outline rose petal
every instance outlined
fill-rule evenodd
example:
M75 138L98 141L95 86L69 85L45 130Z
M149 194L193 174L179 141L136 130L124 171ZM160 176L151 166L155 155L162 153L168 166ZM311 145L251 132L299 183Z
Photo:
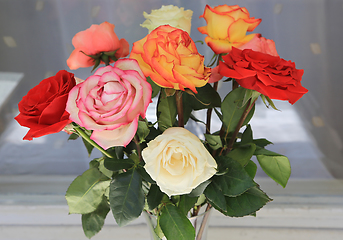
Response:
M106 150L110 147L115 146L122 146L126 147L130 142L134 136L137 130L138 124L138 117L135 119L130 123L126 125L123 125L113 130L93 131L91 138L93 140L103 148Z

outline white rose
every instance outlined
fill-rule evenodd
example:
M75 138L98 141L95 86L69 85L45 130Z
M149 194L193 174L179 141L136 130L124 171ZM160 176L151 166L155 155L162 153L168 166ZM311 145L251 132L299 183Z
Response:
M193 10L184 10L184 8L183 7L179 8L177 6L169 5L167 6L163 6L159 9L151 11L151 15L145 12L143 14L146 19L141 26L147 28L149 31L149 33L156 28L162 25L167 25L167 24L173 27L179 28L189 33L190 35L191 25L191 19L193 14Z
M166 193L168 196L185 194L189 193L200 184L213 176L216 172L217 165L215 160L207 150L197 136L185 129L180 127L173 127L166 130L160 135L148 143L148 147L142 151L142 155L145 162L145 168L147 172L160 188L162 192Z

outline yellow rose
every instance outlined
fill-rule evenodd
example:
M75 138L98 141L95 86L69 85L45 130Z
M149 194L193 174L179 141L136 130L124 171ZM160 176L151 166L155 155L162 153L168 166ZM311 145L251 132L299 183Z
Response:
M206 34L207 36L205 39L206 44L213 50L215 54L227 53L231 51L232 47L238 48L253 39L256 34L245 35L247 31L253 31L256 27L261 21L261 19L255 19L254 17L250 17L248 10L244 7L240 7L237 5L232 6L224 5L220 5L213 8L208 5L205 6L204 14L199 17L202 17L206 20L207 26L199 27L198 29L202 34Z
M189 193L200 184L213 176L216 172L217 165L215 160L207 150L197 136L185 129L180 127L173 127L166 130L160 135L148 143L148 147L142 151L142 155L145 162L145 168L147 172L160 188L162 192L166 193L168 196L185 194Z
M149 31L149 33L156 28L162 25L169 25L173 27L179 28L189 33L190 35L191 25L191 19L193 14L193 10L186 10L185 11L183 7L180 8L176 6L170 5L166 6L163 6L159 9L151 11L151 15L145 12L143 14L146 19L141 26L147 28Z

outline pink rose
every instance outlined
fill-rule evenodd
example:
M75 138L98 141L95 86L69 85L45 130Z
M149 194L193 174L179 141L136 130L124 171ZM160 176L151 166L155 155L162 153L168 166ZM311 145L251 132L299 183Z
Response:
M125 146L130 143L137 130L139 116L145 119L145 114L148 106L151 101L151 96L152 90L150 85L147 81L136 60L132 59L121 59L116 62L113 67L111 65L104 67L98 69L95 74L89 77L82 83L78 84L70 91L66 109L70 114L70 119L88 130L94 130L90 138L105 149L114 146Z
M94 59L86 55L96 55L102 53L111 52L116 51L115 58L119 58L126 57L129 53L129 46L128 42L124 39L119 40L114 30L115 27L112 23L104 22L99 25L94 24L89 28L76 34L72 39L72 43L75 48L66 62L68 66L72 71L81 67L89 67L94 65ZM110 58L110 62L114 62L114 60Z
M279 56L277 52L275 47L275 43L273 40L267 39L263 37L262 38L260 34L256 34L253 39L245 44L239 47L238 49L244 50L245 49L251 49L254 51L265 53L274 56Z

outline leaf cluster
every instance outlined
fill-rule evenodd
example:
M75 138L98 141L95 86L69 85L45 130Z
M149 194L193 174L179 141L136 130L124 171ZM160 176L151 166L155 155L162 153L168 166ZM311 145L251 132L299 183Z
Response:
M74 180L67 191L66 197L70 213L82 214L82 224L85 235L90 238L101 230L108 212L111 211L119 226L124 226L140 216L143 210L158 217L155 232L159 239L165 236L169 239L194 239L195 231L188 217L198 214L200 208L206 203L227 216L238 217L253 215L267 203L271 200L254 180L258 166L252 159L256 157L258 163L265 172L281 186L285 187L290 176L290 165L287 157L277 154L264 148L272 143L265 139L254 139L252 130L249 122L254 113L254 102L261 95L256 92L239 87L229 92L222 101L217 91L209 84L197 89L197 94L188 90L182 91L183 124L192 121L203 123L194 117L193 112L206 109L213 109L222 123L221 130L217 132L205 134L204 145L217 161L217 173L211 178L201 184L189 194L169 197L161 191L156 183L145 170L141 152L150 142L167 129L179 125L178 107L175 96L175 90L162 89L148 78L153 90L153 97L158 97L156 110L157 122L152 123L145 119L140 118L135 138L125 147L114 147L103 152L104 156L90 161L90 168ZM69 139L75 139L80 135L84 141L87 150L90 155L95 145L89 138L91 132L76 126L78 130Z

